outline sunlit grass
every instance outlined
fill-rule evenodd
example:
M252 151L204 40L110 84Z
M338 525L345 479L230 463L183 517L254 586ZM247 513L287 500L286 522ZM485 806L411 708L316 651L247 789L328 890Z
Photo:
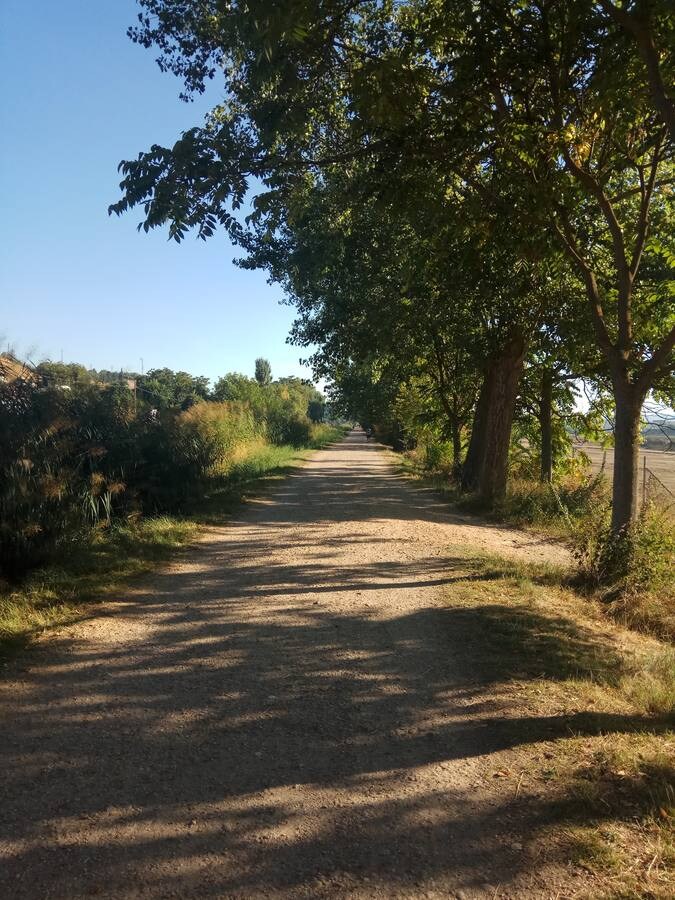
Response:
M459 558L446 598L456 642L466 650L463 663L496 692L526 704L534 743L542 738L538 722L559 720L560 730L545 742L545 753L533 752L527 780L547 786L551 836L565 845L569 862L588 871L594 878L588 898L666 898L675 894L675 649L665 641L632 631L608 621L599 601L582 597L564 585L556 568L494 557Z
M47 628L72 621L80 616L83 603L104 597L108 592L131 578L147 571L157 564L170 558L176 550L194 538L197 532L196 523L174 517L162 516L142 519L124 525L119 524L97 531L89 542L73 543L62 563L37 570L15 588L8 586L0 593L0 654L5 654L13 647L22 645L34 634Z

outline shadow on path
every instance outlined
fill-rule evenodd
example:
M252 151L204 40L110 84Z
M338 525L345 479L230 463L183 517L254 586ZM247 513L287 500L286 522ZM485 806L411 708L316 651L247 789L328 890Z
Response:
M1 897L255 897L278 893L294 896L450 896L461 888L467 896L493 896L497 885L519 885L510 896L545 896L545 879L527 853L513 847L555 817L577 815L544 796L521 798L478 786L489 755L569 735L665 727L665 723L629 716L594 714L530 716L504 704L491 688L514 677L574 678L582 658L611 672L618 664L611 646L559 619L527 613L513 626L513 610L498 604L468 609L445 608L432 601L444 587L473 577L470 562L417 539L414 522L442 515L432 500L421 500L376 461L376 451L351 440L326 454L197 550L192 566L171 568L105 615L27 656L31 666L10 687L0 749L3 797L0 809ZM503 630L506 639L530 642L533 652L525 673L491 657L488 639ZM386 530L392 517L404 523L395 536Z

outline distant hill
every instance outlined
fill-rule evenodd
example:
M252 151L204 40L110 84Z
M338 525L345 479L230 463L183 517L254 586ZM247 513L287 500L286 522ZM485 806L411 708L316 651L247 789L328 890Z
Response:
M647 423L642 432L644 446L650 449L675 450L675 411L665 406L650 406L645 409L644 416Z

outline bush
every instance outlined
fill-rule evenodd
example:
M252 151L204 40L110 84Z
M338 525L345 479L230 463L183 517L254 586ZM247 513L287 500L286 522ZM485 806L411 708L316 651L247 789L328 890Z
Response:
M174 419L171 431L174 467L191 481L199 480L215 469L226 470L231 464L237 448L255 441L259 436L251 410L247 405L224 402L219 403L202 402L183 412Z
M125 491L122 463L128 451L130 392L110 389L103 390L87 385L77 394L51 388L37 389L32 385L14 382L3 386L0 395L0 550L2 574L13 579L52 556L66 544L80 540L99 524L109 522ZM113 444L117 452L110 452Z
M644 508L639 520L629 532L612 537L610 526L611 511L608 505L598 506L579 522L574 534L574 553L579 562L581 570L586 579L595 585L614 584L620 581L624 590L635 592L661 589L670 585L675 564L675 536L672 519L668 511L651 503Z
M573 551L579 563L580 581L600 591L600 595L610 607L612 615L630 626L642 628L668 638L675 636L675 594L673 588L672 573L675 569L675 536L672 515L668 509L651 503L646 505L639 520L630 532L613 537L610 528L610 510L608 505L596 508L580 522L574 532Z
M453 455L452 446L449 442L441 441L434 441L426 444L424 451L424 467L427 471L440 473L448 475L452 472L453 466Z
M91 380L55 387L36 380L0 384L0 574L12 580L63 552L64 545L85 542L116 521L179 509L199 492L210 475L227 475L254 445L264 445L266 438L278 445L306 446L323 444L331 427L310 422L305 413L309 399L317 391L298 379L289 379L254 393L255 406L247 400L197 401L182 411L175 406L158 412L141 403L140 409L125 382L101 385ZM222 390L248 387L248 380L231 377Z
M318 449L342 437L345 433L346 429L326 423L312 423L310 430L310 438L309 443L311 447Z
M675 525L669 510L650 502L644 509L632 542L630 563L626 576L626 588L631 592L668 590L672 588L672 581L675 570Z
M269 439L276 445L289 445L297 447L309 445L311 435L311 423L306 417L302 417L282 406L278 406L269 411L267 423L267 431Z
M0 397L1 454L0 479L0 547L2 574L11 580L54 557L65 545L87 540L95 529L108 526L113 518L146 512L159 512L179 506L213 467L230 465L237 448L258 438L250 408L241 404L198 403L185 412L167 411L161 420L145 415L134 417L132 395L125 386L115 385L106 388L90 385L77 392L14 385L5 387Z

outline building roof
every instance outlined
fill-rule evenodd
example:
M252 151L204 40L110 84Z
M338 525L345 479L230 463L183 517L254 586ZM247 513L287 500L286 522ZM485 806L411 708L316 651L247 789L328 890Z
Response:
M30 365L19 360L9 353L0 353L0 381L8 383L16 380L20 380L37 383L38 379L38 375Z

